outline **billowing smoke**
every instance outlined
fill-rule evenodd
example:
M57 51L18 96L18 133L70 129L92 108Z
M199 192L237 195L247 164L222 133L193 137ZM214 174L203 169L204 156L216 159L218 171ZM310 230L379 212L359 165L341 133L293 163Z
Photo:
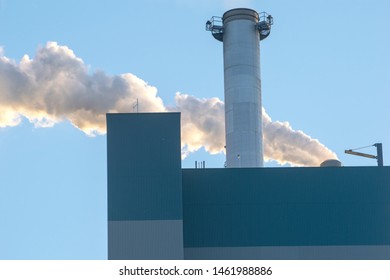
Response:
M212 154L224 152L225 139L224 134L224 103L217 98L205 99L200 99L184 94L177 94L175 99L178 111L181 111L182 117L182 140L183 144L182 151L184 155L197 150L203 146L205 150ZM264 159L267 161L274 160L281 164L290 164L294 166L319 166L325 159L337 159L337 155L327 148L316 139L313 139L301 131L293 130L288 122L271 121L270 116L262 109L263 122Z
M183 157L203 147L211 154L215 154L224 152L225 133L224 128L224 103L217 98L203 99L199 99L195 97L184 94L177 93L175 97L176 107L171 109L172 110L181 112L182 132L181 138L182 142L182 153Z
M263 108L262 112L263 120L264 160L274 160L281 164L285 164L288 163L297 166L319 166L324 160L331 159L337 159L337 155L322 144L317 139L313 139L302 131L298 130L293 130L289 123L287 122L272 121L270 117Z
M131 74L125 74L117 76L109 76L100 71L90 74L87 67L80 58L76 57L72 50L65 46L60 46L54 42L49 42L43 47L39 48L34 59L30 59L26 54L18 64L1 54L0 59L0 127L9 126L14 126L20 123L22 115L39 127L46 127L51 126L60 121L67 119L75 126L89 135L105 134L105 113L110 112L127 112L132 111L132 107L138 97L142 111L166 111L161 98L157 97L157 89Z
M15 126L21 122L23 117L27 119L37 127L49 127L60 121L68 120L75 126L90 136L104 134L106 130L105 113L126 112L132 112L134 104L138 101L140 112L180 111L182 115L182 151L183 157L203 147L207 151L212 154L224 152L224 103L217 98L201 99L185 94L177 93L175 99L175 105L168 109L157 95L157 89L134 75L129 73L120 75L110 76L101 71L91 73L83 61L74 54L72 50L65 46L61 46L54 42L48 42L45 46L38 49L35 57L31 60L26 54L18 63L6 57L0 48L0 127ZM294 131L287 122L273 122L263 109L264 141L265 160L274 160L282 164L288 163L299 166L318 166L323 160L338 157L319 142L300 131Z

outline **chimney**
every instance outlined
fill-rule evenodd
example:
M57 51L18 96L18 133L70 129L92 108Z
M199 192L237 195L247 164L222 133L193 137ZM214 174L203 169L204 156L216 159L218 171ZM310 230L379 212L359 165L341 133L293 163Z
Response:
M206 30L210 31L215 38L223 43L224 73L225 123L226 145L226 165L228 168L241 167L263 167L263 144L262 121L261 85L260 74L260 50L259 41L265 39L270 33L271 26L273 23L273 17L264 12L259 15L255 10L243 8L239 8L226 11L222 18L218 17L212 17L206 24Z

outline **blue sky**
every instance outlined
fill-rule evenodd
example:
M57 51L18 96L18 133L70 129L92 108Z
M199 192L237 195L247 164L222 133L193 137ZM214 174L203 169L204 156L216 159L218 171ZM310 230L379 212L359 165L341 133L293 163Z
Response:
M213 15L221 16L226 10L236 7L246 7L273 14L274 24L270 37L261 43L261 70L263 105L273 120L287 121L294 130L301 130L333 151L346 166L376 165L376 161L344 154L343 150L383 142L385 166L389 164L390 152L389 112L390 96L390 39L388 30L390 2L385 0L269 1L144 0L140 1L44 1L0 0L0 42L2 55L18 63L26 53L33 60L38 49L46 47L47 42L56 42L60 46L67 46L86 65L89 75L100 71L111 77L130 72L156 88L166 107L175 106L175 94L179 92L201 98L217 97L223 101L223 75L222 44L205 31L204 24ZM65 119L48 128L36 127L23 117L19 125L0 128L0 259L106 259L106 135L89 137ZM223 167L224 158L222 154L211 156L201 149L185 158L182 167L192 167L195 160L205 160L208 167ZM368 148L362 152L375 153L375 148ZM265 166L281 166L275 162L269 162Z

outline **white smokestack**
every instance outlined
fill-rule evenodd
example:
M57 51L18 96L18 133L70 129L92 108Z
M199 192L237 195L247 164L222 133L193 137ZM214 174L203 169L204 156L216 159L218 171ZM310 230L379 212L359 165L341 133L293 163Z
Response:
M260 49L259 42L270 34L270 28L272 24L272 17L263 13L261 18L256 11L251 9L237 8L225 12L222 18L214 17L210 20L206 22L206 30L210 31L215 39L223 42L225 104L226 144L226 167L263 167L263 148L261 88L260 71Z
M224 152L225 139L224 134L224 103L217 98L199 99L185 94L177 93L175 99L176 105L172 108L165 108L162 99L157 96L157 89L131 74L125 74L114 76L110 76L101 71L90 74L87 66L67 46L61 46L54 42L49 42L43 47L39 48L33 60L26 56L18 63L6 57L0 52L0 127L15 126L19 124L24 117L39 127L49 127L60 121L68 120L76 127L91 136L106 133L105 114L109 112L133 112L133 106L138 98L140 112L182 111L182 148L184 156L203 147L211 154ZM264 154L266 161L271 159L283 164L318 166L324 160L337 157L332 152L316 140L311 138L302 132L293 130L288 123L273 122L263 110L264 142Z

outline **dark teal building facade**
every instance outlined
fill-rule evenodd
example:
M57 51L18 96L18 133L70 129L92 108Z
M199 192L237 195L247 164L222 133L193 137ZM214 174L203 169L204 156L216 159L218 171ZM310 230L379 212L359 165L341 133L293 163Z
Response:
M347 167L319 168L267 168L225 169L201 169L183 170L183 209L185 258L190 259L364 259L390 259L390 167Z
M146 113L142 114L107 114L108 177L108 259L390 259L390 167L259 168L181 169L180 148L180 113Z
M137 114L107 114L107 149L108 183L108 259L180 259L184 258L183 239L182 183L181 162L180 135L180 113L174 113L166 114L162 113L141 113Z

